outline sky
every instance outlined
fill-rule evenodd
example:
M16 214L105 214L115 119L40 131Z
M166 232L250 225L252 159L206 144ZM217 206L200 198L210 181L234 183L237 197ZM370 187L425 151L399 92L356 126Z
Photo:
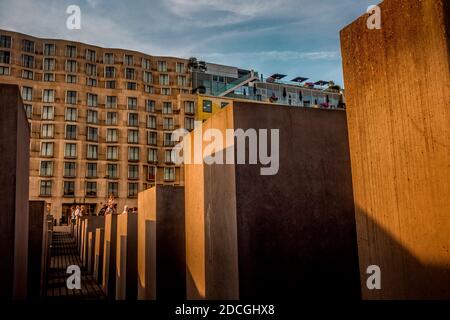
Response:
M174 56L186 58L193 57L213 63L225 64L257 71L265 77L275 73L288 74L287 81L299 75L313 80L332 80L343 86L339 38L339 31L354 20L365 13L370 5L378 4L379 0L184 0L4 0L0 0L0 28L24 33L39 37L65 39L83 42L104 47L119 48L139 51L152 55ZM66 10L69 5L78 5L81 10L81 30L68 30L65 22L69 16Z

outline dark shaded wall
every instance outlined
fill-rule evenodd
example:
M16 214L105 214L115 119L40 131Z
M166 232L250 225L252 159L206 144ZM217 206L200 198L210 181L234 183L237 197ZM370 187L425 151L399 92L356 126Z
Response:
M39 299L41 296L41 287L43 287L44 283L43 275L45 263L45 254L46 247L44 235L46 231L46 222L45 218L46 212L46 203L43 201L29 201L29 226L28 249L28 299Z
M274 129L279 128L280 136L279 154L280 164L278 173L273 176L260 176L260 165L236 165L236 196L238 241L240 297L244 299L257 297L290 298L296 296L330 298L360 298L357 248L350 160L345 112L302 108L292 108L235 103L234 112L234 128Z
M0 202L2 206L2 211L0 215L0 297L4 299L25 299L27 294L27 267L28 245L28 223L29 161L29 126L22 103L18 86L12 85L0 85L0 161L2 165L0 172Z
M385 0L381 5L382 25L380 30L369 30L366 25L368 15L364 15L341 31L341 43L346 91L347 111L355 204L361 274L365 274L368 266L379 265L382 273L382 290L368 291L363 278L361 283L364 299L450 299L450 289L450 152L450 5L448 0ZM398 244L392 246L392 238Z

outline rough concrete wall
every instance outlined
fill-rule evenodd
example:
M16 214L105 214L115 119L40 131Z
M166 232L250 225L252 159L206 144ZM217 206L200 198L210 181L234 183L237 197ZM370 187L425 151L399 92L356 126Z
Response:
M137 214L122 213L117 216L117 231L116 254L116 300L135 300L137 297L137 234Z
M236 196L238 237L240 297L244 299L257 298L289 299L294 292L297 297L343 298L356 299L360 297L358 262L350 161L345 112L305 108L290 108L283 106L270 106L238 102L234 104L234 118L235 128L248 129L279 129L279 169L276 175L261 175L261 165L236 165ZM271 135L269 131L269 147L271 144Z
M367 265L380 265L382 274L382 290L368 291L365 282L366 277L362 277L363 297L367 299L411 299L450 298L450 218L450 57L449 52L450 6L447 0L387 0L381 5L382 19L382 30L369 30L366 26L367 15L362 17L341 31L341 42L348 111L347 116L348 120L361 275L365 275Z
M0 171L0 203L2 203L2 213L0 217L0 254L2 258L0 262L0 297L5 298L25 299L27 292L27 258L28 236L28 180L29 158L29 125L22 104L18 87L14 85L0 85L0 151L2 167Z
M104 291L109 298L115 298L116 274L116 261L117 225L117 214L106 214L105 216L104 251L102 285Z
M44 283L42 278L45 255L44 251L45 247L44 235L45 227L44 229L45 217L45 201L29 201L29 226L28 249L28 279L27 277L28 285L28 299L39 299L41 296L41 287Z

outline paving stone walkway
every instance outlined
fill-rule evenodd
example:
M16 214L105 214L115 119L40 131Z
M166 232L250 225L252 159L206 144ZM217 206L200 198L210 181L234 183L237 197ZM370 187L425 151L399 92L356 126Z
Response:
M69 227L55 227L53 234L51 253L51 262L47 277L46 299L63 299L90 300L107 299L101 287L91 275L87 274L86 268L82 267L75 240L70 231ZM66 273L67 267L71 265L76 265L80 266L82 275L81 280L81 290L71 290L67 289L66 280L71 275Z

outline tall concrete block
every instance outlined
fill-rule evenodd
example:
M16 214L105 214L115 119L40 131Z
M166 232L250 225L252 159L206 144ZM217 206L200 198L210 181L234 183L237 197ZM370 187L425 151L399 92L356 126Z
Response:
M276 154L276 144L271 145L271 129L279 129L279 168L275 175L261 175L260 169L270 165L234 164L185 164L185 210L187 281L187 299L275 299L292 298L292 291L297 297L336 298L360 298L360 291L354 210L345 112L307 108L291 108L283 106L235 102L233 106L224 108L203 124L202 130L215 129L223 134L222 148L211 149L208 142L203 142L204 159L208 159L211 155L220 156L229 152L234 152L233 160L237 157L237 139L226 142L226 129L243 129L268 130L269 153ZM199 129L190 135L191 144L195 143L196 137ZM245 153L249 152L248 138L244 148Z
M104 248L104 228L97 228L96 231L95 241L94 258L93 274L94 278L98 283L102 283L103 270Z
M0 298L5 299L25 299L27 295L27 271L29 210L28 206L29 180L29 141L30 135L29 126L20 95L19 88L14 85L6 85L0 84L0 160L1 164L0 177L0 202L2 209L0 216Z
M105 223L105 216L86 216L82 223L82 234L80 255L82 262L83 266L88 267L89 263L93 266L93 254L89 255L89 248L93 249L95 242L95 234L96 228L104 227ZM89 240L89 233L92 233L90 243ZM88 258L90 258L90 262L88 262Z
M105 293L109 298L114 299L116 292L116 265L117 231L117 214L105 214L104 243L104 257L103 262L102 285L103 289Z
M450 124L450 2L442 0L385 0L381 5L382 25L380 30L369 30L366 26L367 16L362 17L341 31L341 38L347 105L347 110L359 252L361 282L364 299L446 299L450 298ZM377 265L381 268L382 290L368 290L366 286L366 268L371 265Z
M137 297L137 214L132 214L124 213L117 216L117 223L116 266L116 300L135 300Z
M39 299L42 293L41 289L44 285L43 275L45 268L45 255L46 245L44 235L46 228L45 212L46 204L44 201L29 201L29 225L28 248L28 299Z
M186 299L186 278L185 241L184 187L162 186L157 186L139 193L138 198L138 300L181 300Z

